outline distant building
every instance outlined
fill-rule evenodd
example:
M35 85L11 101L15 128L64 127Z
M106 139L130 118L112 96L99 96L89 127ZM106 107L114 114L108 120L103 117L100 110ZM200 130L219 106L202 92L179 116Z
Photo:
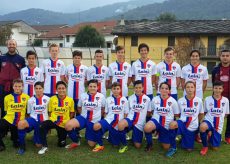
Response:
M14 21L0 21L0 26L11 26L12 30L12 33L11 38L16 40L19 47L20 46L28 46L32 45L35 37L39 32L33 28L25 22L21 20L16 20Z
M43 35L45 35L49 32L53 30L65 28L69 27L70 26L66 24L60 24L56 25L32 25L32 29L33 28L39 32L38 36Z

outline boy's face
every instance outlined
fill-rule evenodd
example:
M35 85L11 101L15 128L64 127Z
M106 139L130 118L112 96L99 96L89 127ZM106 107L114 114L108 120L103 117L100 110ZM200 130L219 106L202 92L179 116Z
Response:
M165 96L169 94L170 92L168 85L164 84L162 86L161 84L160 90L160 94Z
M74 55L73 60L74 65L80 65L81 63L82 58L79 56L75 56Z
M97 83L90 83L88 87L88 90L90 94L96 94L97 93L97 89L98 89Z
M143 91L143 85L141 84L137 84L136 86L135 84L134 91L136 95L141 95Z
M122 60L125 58L125 51L126 50L122 49L116 52L117 57L118 61L119 59Z
M43 95L43 91L44 91L43 87L39 85L36 85L35 87L35 91L36 95Z
M190 58L191 60L191 62L199 62L200 58L198 53L197 52L193 52Z
M65 85L61 84L59 86L58 84L57 91L58 95L61 96L66 96L66 89Z
M174 55L174 51L172 50L165 52L165 59L168 60L173 60Z
M194 84L190 83L188 83L185 88L186 93L189 95L196 93L195 92L195 88Z
M51 47L49 51L52 59L57 59L58 57L59 51L59 47Z
M103 59L103 53L96 53L95 56L95 60L98 61L102 61Z
M29 55L27 59L28 61L28 65L36 65L35 62L36 62L36 58L35 55Z
M220 58L220 59L223 64L226 64L230 63L230 52L222 52Z
M117 86L112 88L112 92L114 96L119 96L121 92L121 90L120 86Z
M147 48L145 47L144 47L140 49L140 54L142 58L147 58L147 56L149 52Z
M23 84L21 83L14 83L13 86L14 93L19 94L21 94L23 89Z
M213 90L214 95L221 95L223 91L223 86L215 86L214 85Z

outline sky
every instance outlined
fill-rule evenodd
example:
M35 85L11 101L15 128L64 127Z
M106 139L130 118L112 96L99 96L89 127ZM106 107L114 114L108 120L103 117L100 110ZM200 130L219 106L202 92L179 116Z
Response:
M12 12L23 10L30 8L36 8L45 9L49 10L54 11L69 13L81 11L86 10L90 8L112 4L116 2L121 2L130 1L128 0L11 0L13 1L7 0L0 0L0 15L6 14Z

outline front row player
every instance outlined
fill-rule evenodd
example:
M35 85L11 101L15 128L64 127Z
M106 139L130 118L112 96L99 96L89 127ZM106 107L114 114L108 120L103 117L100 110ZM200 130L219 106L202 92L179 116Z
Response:
M11 133L11 139L13 142L13 146L17 149L19 145L18 140L18 135L17 126L19 121L25 119L26 109L28 100L30 97L22 92L23 90L23 81L19 79L17 79L13 81L13 89L14 93L7 95L4 100L4 108L6 112L6 114L3 119L0 119L0 151L6 150L5 149L5 145L2 139L7 135L8 131L9 129Z
M159 137L158 138L159 142L161 142L164 149L168 150L170 146L170 140L169 136L170 134L169 128L169 124L173 121L174 121L174 117L178 117L180 113L177 102L173 97L169 96L170 91L172 87L166 82L162 82L159 87L160 95L153 98L152 103L153 114L152 119L147 122L144 128L147 144L145 151L151 151L152 147L152 131L155 130L159 133Z
M28 133L34 130L34 135L33 140L36 146L39 147L41 143L40 138L39 126L43 121L48 120L48 105L50 98L47 96L43 94L44 89L44 85L43 82L37 81L33 87L35 88L35 93L36 95L32 97L28 100L27 110L27 114L30 116L24 120L19 121L18 126L19 146L18 154L20 155L24 154L25 150L25 139L26 133Z
M108 140L111 144L115 146L119 146L120 143L118 138L117 137L119 133L118 132L118 122L127 116L127 115L129 111L128 101L127 101L126 97L120 95L121 91L121 84L118 82L114 82L111 87L112 95L112 96L107 98L106 100L105 109L105 118L94 124L93 129L98 132L97 140L97 144L93 150L95 153L104 149L104 147L102 139L103 134L107 131L109 131L109 136Z
M41 123L40 128L41 141L42 147L38 154L43 154L48 150L47 139L46 141L46 136L49 130L54 128L57 130L58 140L58 146L63 148L66 144L66 140L67 132L64 127L67 121L74 117L74 103L73 99L67 96L66 95L67 87L66 83L62 81L58 81L56 85L56 87L58 94L51 97L49 103L49 120L47 120Z
M202 142L203 147L200 152L201 155L206 155L208 151L208 145L207 136L210 131L212 136L208 137L209 141L214 150L218 149L220 145L221 141L221 134L223 129L224 121L224 117L229 114L229 100L225 97L221 96L221 95L223 91L223 83L221 82L214 82L213 87L213 95L206 98L204 104L205 117L203 122L201 123L200 128L200 134Z
M182 137L181 143L181 147L188 150L189 151L193 150L195 137L198 131L199 123L203 117L204 112L202 100L198 97L195 96L196 90L196 85L195 83L191 81L187 81L184 86L185 88L186 96L183 97L178 100L178 103L181 114L179 120L171 122L169 127L170 137L170 148L166 156L170 157L174 155L176 152L176 135L181 135Z
M142 141L143 137L143 133L144 125L146 121L147 112L150 113L151 111L150 99L147 95L143 94L143 88L144 90L143 84L141 80L138 80L134 82L134 90L135 94L131 95L128 100L130 110L128 114L127 118L126 118L122 120L118 123L119 137L122 146L119 150L119 153L123 153L128 150L127 142L126 137L126 133L131 130L133 130L132 136L132 140L136 148L140 148L141 146Z
M80 98L78 104L78 112L81 113L81 114L72 119L66 123L65 128L68 132L68 134L71 139L73 143L70 144L66 146L66 148L71 149L76 148L79 144L79 139L78 139L76 130L86 128L85 135L86 140L87 140L90 147L94 147L96 145L98 133L93 130L93 127L95 123L101 120L101 117L104 112L105 106L105 99L104 95L98 92L97 93L98 87L98 81L95 79L93 79L88 81L88 93L83 93Z

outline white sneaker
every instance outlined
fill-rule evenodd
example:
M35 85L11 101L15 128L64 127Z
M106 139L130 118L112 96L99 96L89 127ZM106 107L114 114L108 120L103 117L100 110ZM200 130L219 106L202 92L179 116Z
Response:
M41 150L39 150L38 154L42 155L43 153L44 155L47 150L48 152L48 147L42 147Z
M127 141L131 140L131 139L127 133L126 136L126 140L129 140Z

